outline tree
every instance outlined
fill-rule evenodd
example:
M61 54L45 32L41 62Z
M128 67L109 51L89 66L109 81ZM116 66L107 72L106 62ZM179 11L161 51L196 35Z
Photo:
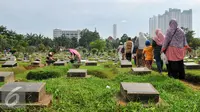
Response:
M127 34L123 34L123 36L121 38L121 42L125 43L129 37L128 36Z
M71 48L75 48L78 47L78 41L76 37L72 37L71 40Z
M96 48L98 51L103 50L106 46L106 42L103 40L99 39L95 41L90 43L90 47L92 48Z
M90 31L87 29L85 29L81 31L80 35L81 37L79 41L80 46L82 46L88 49L89 48L89 44L94 41L100 39L99 33L95 31L95 32Z
M93 54L94 56L98 51L98 49L94 48L91 50Z

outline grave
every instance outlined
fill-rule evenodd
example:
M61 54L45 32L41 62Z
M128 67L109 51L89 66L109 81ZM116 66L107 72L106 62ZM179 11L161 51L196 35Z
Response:
M67 62L63 61L56 61L56 63L55 61L53 65L56 66L65 66L65 63Z
M142 74L150 74L151 72L151 70L146 67L142 67L138 68L132 68L133 73Z
M126 60L121 60L121 68L125 68L132 67L132 63L130 61Z
M104 63L109 62L106 60L100 60L97 62Z
M41 62L39 61L33 61L31 64L31 66L36 67L40 67L41 66Z
M81 60L81 63L86 63L87 60Z
M87 75L87 70L85 69L70 69L67 74L67 77L86 77Z
M86 61L85 65L88 66L97 66L97 61Z
M0 61L6 61L8 59L6 58L0 58Z
M148 101L153 101L155 103L159 102L159 92L149 83L141 83L121 82L120 86L120 90L121 94L125 100L132 101L140 101L146 103L148 103Z
M200 64L192 63L184 63L185 68L188 69L200 69Z
M45 85L45 83L39 83L33 82L35 83L27 82L10 82L12 83L8 83L2 86L2 88L0 88L0 95L1 95L0 99L1 105L5 105L4 103L5 99L6 98L1 96L6 96L12 91L17 88L19 88L16 92L15 90L15 94L19 95L19 103L16 105L24 105L41 106L47 106L51 103L52 97L51 95L46 94Z
M22 61L24 59L20 58L17 58L17 61Z
M1 66L4 67L16 67L17 66L17 62L15 61L7 61Z
M14 80L14 73L12 72L0 72L0 82L14 82L15 78Z

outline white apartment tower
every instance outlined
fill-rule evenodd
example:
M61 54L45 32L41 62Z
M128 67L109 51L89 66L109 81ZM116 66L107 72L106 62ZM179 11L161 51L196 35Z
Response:
M60 36L64 35L69 38L71 38L76 37L79 41L80 37L80 32L82 31L78 30L64 30L58 29L54 29L53 31L53 35L54 39L56 37L62 37Z
M172 19L176 19L179 25L179 27L189 28L187 29L192 30L192 9L188 10L184 10L182 13L180 9L171 9L170 7L169 11L164 11L166 12L162 15L159 14L158 16L153 16L153 17L149 19L149 33L151 37L154 37L155 35L155 31L157 28L161 29L164 34L166 34L166 32L169 27L169 21ZM154 21L156 20L157 22Z
M114 24L113 27L113 38L116 39L117 39L117 24Z

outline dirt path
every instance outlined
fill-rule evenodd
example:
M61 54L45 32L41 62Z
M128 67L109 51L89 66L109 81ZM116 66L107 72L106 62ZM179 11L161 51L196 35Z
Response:
M200 84L197 84L189 82L184 80L185 81L181 80L181 82L185 84L186 86L190 87L194 90L196 90L200 91Z

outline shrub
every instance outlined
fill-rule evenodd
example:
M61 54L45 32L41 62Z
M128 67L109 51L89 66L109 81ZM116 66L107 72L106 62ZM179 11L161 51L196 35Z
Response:
M58 72L54 71L30 71L27 75L26 79L27 78L29 80L40 80L52 78L56 78L61 76L62 75Z

